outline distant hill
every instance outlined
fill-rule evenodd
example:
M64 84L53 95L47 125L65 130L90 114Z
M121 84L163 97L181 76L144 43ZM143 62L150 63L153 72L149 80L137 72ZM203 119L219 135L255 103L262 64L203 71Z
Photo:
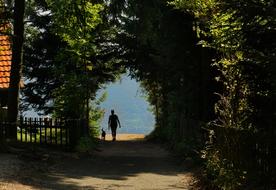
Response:
M132 133L147 134L153 130L154 122L154 118L153 114L149 110L149 105L147 101L142 96L141 89L136 81L131 79L127 76L123 76L121 80L115 83L106 86L106 89L99 92L99 96L105 92L107 92L107 97L106 101L101 104L101 107L105 109L105 116L101 124L103 128L107 129L108 124L108 117L110 114L110 110L114 109L116 114L118 115L122 125L122 128L117 132L122 133Z

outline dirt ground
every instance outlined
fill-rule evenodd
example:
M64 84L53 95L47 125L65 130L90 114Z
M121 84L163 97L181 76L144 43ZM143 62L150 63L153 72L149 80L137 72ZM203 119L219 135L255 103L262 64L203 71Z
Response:
M99 148L95 153L88 155L82 155L75 153L45 152L47 153L35 152L31 157L25 156L19 156L4 154L0 154L0 190L6 190L14 189L18 190L37 189L70 189L113 190L121 189L126 190L165 190L190 189L193 180L192 173L187 172L179 165L175 164L175 158L158 145L144 141L144 135L123 134L118 136L116 143L110 141L111 137L108 135L106 141L101 141Z

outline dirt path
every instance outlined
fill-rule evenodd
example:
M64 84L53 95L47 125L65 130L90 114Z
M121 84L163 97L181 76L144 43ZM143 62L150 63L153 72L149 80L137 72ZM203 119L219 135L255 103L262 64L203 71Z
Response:
M186 173L174 163L172 156L158 145L149 143L142 140L143 136L135 135L121 135L115 143L108 140L110 137L107 138L108 141L102 142L99 148L100 150L91 156L80 157L76 156L68 157L65 159L52 161L54 163L59 162L46 170L45 167L38 167L35 165L39 164L34 161L33 165L37 167L35 170L24 173L24 177L19 180L20 184L24 184L26 189L84 189L107 190L118 190L116 189L131 190L166 190L189 189L189 182L192 178L190 173Z

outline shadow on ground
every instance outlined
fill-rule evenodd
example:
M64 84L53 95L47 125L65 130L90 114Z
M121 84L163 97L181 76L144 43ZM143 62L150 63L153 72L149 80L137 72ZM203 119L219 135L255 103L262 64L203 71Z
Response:
M38 189L130 189L136 187L149 186L146 184L153 184L153 187L147 189L155 189L154 184L160 185L160 183L164 183L164 187L169 187L165 189L177 189L178 185L176 184L170 184L166 185L166 183L170 183L175 181L175 177L184 173L180 167L175 162L174 158L166 151L156 144L154 144L141 140L134 140L130 141L123 141L111 142L109 141L101 142L98 151L91 155L82 155L80 156L74 153L67 153L63 155L47 153L48 157L45 159L43 155L39 155L27 158L23 158L24 163L17 177L12 179L18 182ZM157 180L163 180L161 182Z

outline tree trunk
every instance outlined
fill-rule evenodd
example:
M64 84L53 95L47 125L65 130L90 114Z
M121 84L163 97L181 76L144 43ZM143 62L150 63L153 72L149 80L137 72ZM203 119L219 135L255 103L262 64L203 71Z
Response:
M16 124L18 115L19 101L19 93L21 76L22 72L23 50L24 25L25 0L15 0L14 3L14 30L12 48L12 61L10 79L9 89L8 102L8 120L11 124L8 134L8 137L12 139L16 139L17 135L17 128Z

